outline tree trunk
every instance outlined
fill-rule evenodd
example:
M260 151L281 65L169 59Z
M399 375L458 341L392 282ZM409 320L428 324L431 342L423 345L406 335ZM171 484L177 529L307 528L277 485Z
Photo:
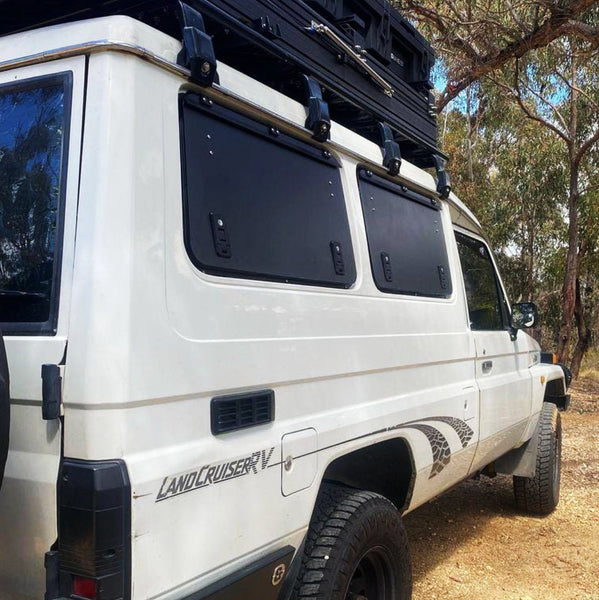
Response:
M578 188L578 170L571 159L570 172L569 210L568 247L565 275L562 290L562 315L560 325L558 344L558 360L565 364L569 363L571 334L576 301L576 287L578 276L578 201L579 197Z
M580 280L577 280L576 287L575 318L578 332L578 339L573 354L571 365L572 377L577 378L579 374L582 361L591 344L592 338L592 333L591 328L587 325L584 314L584 309L581 298Z
M535 233L534 218L529 218L527 225L527 237L526 241L527 249L527 260L528 258L527 271L526 300L531 302L535 302L535 280L534 276L535 258L534 246L535 238Z
M563 304L558 343L558 360L567 365L569 361L572 324L575 310L577 289L578 273L579 212L578 208L579 200L579 189L578 185L580 160L576 146L576 141L578 126L578 109L577 104L579 92L577 86L577 57L573 53L571 65L569 133L568 154L570 171L568 205L569 214L568 247L565 275L562 290L562 298Z
M473 161L472 148L472 144L473 132L471 110L471 99L472 89L470 85L466 90L466 107L467 129L467 163L468 179L472 184L474 181Z

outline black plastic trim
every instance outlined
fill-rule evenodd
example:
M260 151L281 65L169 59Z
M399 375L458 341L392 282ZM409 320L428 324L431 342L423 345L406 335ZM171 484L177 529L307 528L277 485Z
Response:
M286 546L246 566L204 589L184 598L183 600L278 600L282 589L282 580L275 585L273 581L274 571L281 565L285 565L285 573L288 573L295 550L292 546Z
M51 294L49 319L42 323L32 322L28 323L10 322L0 322L2 328L5 335L37 335L52 336L56 335L59 309L59 301L62 266L63 240L64 229L68 163L71 129L73 84L73 71L63 71L53 74L34 77L0 85L0 94L7 90L18 91L48 85L63 84L63 130L60 181L60 196L57 203L56 242L53 269L53 277Z
M290 600L292 596L297 578L301 568L304 555L304 550L307 538L307 534L305 535L299 547L293 557L284 580L282 584L278 600Z
M571 369L566 365L562 363L558 362L559 363L555 363L563 370L566 386L566 390L569 388L573 377Z
M217 435L266 424L273 421L275 416L275 394L273 390L267 389L237 394L215 397L211 401L211 430L213 435Z
M119 459L98 461L89 461L66 458L62 461L59 476L58 499L59 504L58 521L59 584L61 594L68 598L72 595L73 574L96 579L99 583L97 600L131 600L131 486L125 462Z

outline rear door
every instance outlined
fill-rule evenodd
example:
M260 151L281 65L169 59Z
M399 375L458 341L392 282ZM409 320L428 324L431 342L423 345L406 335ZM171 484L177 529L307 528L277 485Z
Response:
M476 354L476 379L479 389L480 438L472 469L478 470L513 447L520 439L526 427L531 412L531 379L528 367L528 347L526 343L511 333L509 325L509 309L496 267L489 249L483 240L470 234L455 232L468 304L470 326L475 340Z
M0 325L4 334L11 379L11 414L9 450L0 497L0 592L3 600L43 598L45 590L44 555L57 538L56 487L61 451L62 426L59 420L42 421L41 365L46 364L63 364L66 356L68 323L76 217L85 69L85 57L76 57L4 71L0 62ZM1 55L8 56L10 50L0 42Z

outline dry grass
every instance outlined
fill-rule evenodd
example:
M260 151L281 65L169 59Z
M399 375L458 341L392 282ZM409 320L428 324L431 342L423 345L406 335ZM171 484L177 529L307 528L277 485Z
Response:
M485 478L465 482L440 498L416 510L405 518L412 549L414 568L414 600L599 600L599 371L580 379L573 385L571 410L562 414L564 430L561 501L556 511L543 519L519 514L515 509L510 476L499 476L492 480Z
M579 377L579 382L583 383L589 381L595 382L599 383L599 350L595 349L588 351L582 362Z

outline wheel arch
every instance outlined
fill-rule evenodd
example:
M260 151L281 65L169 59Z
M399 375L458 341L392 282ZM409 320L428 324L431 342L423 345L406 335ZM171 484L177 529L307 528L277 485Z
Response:
M410 504L416 477L416 470L412 450L407 440L401 437L397 437L350 451L335 459L327 465L323 477L323 481L338 483L354 488L375 492L389 499L402 512L406 511Z

